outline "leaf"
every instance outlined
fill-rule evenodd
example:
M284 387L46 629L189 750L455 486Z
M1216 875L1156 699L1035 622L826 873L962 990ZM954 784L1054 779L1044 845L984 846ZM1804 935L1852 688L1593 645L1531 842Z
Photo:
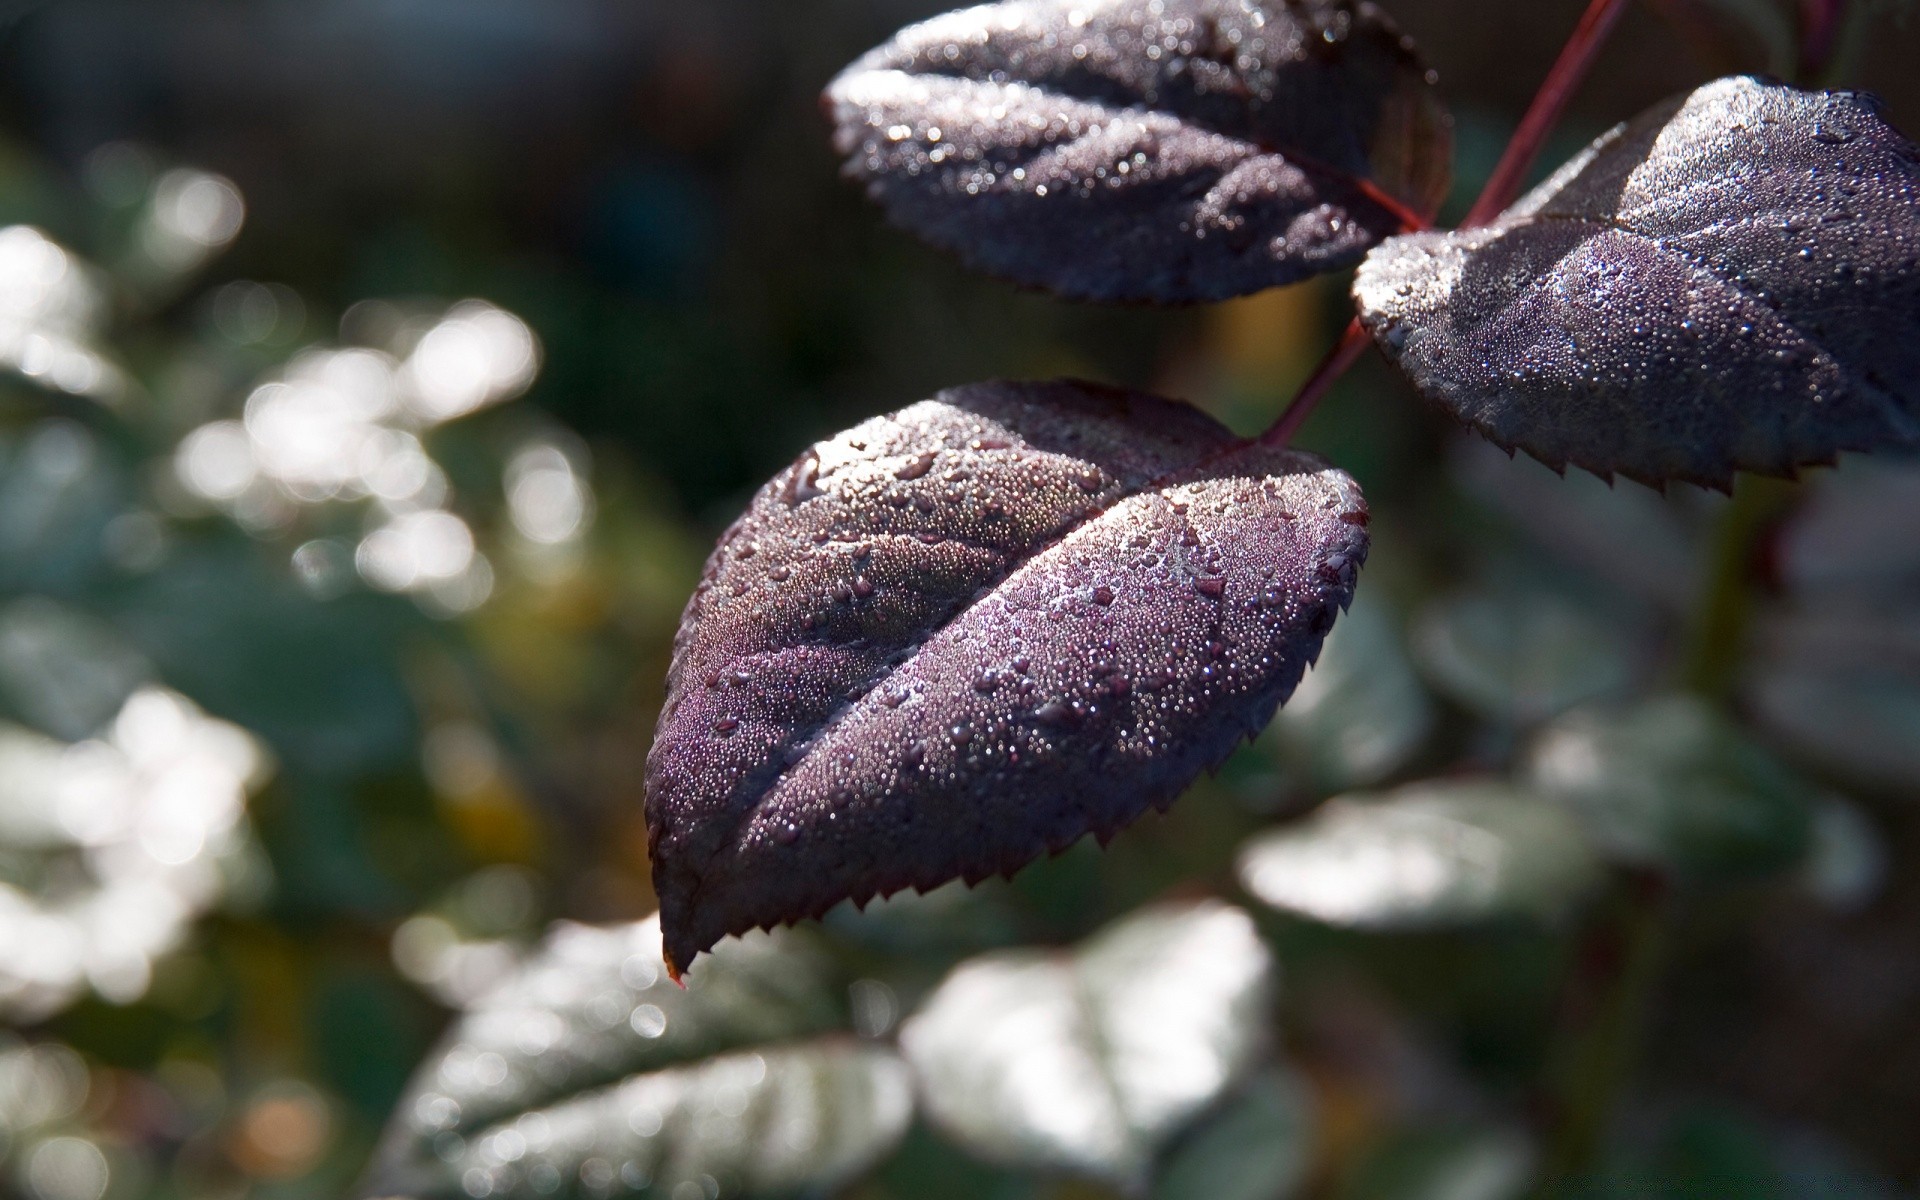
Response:
M1573 601L1553 590L1508 582L1486 591L1467 592L1432 602L1415 626L1413 646L1420 664L1437 689L1482 716L1509 724L1532 724L1582 701L1622 690L1632 681L1631 648L1619 632Z
M911 1108L904 1068L892 1054L837 1036L794 1041L842 1026L843 1017L825 961L805 938L761 936L727 946L689 973L686 989L673 986L662 969L658 920L600 928L562 922L514 977L473 1004L430 1059L398 1108L372 1175L369 1195L547 1195L563 1183L599 1195L611 1188L672 1194L675 1185L708 1176L754 1194L826 1188L867 1165L899 1137Z
M1372 1149L1346 1177L1336 1195L1341 1200L1515 1200L1527 1194L1534 1177L1538 1155L1522 1132L1498 1127L1457 1126L1450 1128L1407 1130L1389 1136L1382 1145Z
M1364 505L1351 479L1309 456L1241 444L1198 411L1153 397L1061 383L959 388L816 445L760 492L714 553L682 624L648 772L648 818L669 963L682 964L727 934L819 914L837 902L1010 872L1091 832L1104 838L1159 805L1269 721L1346 603L1367 548Z
M1362 594L1327 640L1319 657L1269 729L1268 737L1281 767L1310 790L1323 794L1377 783L1403 765L1424 744L1437 722L1436 706L1413 669L1397 627L1398 614Z
M841 1015L831 999L824 962L797 936L747 938L717 954L680 989L660 970L660 922L656 916L633 924L599 928L567 922L556 925L537 953L506 982L477 1000L415 1082L413 1103L403 1111L399 1132L419 1148L445 1132L464 1134L573 1094L635 1074L739 1047L837 1027Z
M1920 625L1909 610L1877 614L1843 604L1849 594L1825 589L1814 602L1822 611L1807 611L1771 624L1746 699L1757 724L1788 753L1854 786L1905 798L1920 789Z
M376 1194L456 1198L477 1195L505 1198L612 1194L653 1196L818 1194L856 1177L881 1157L903 1135L911 1113L911 1085L905 1067L890 1050L844 1038L734 1054L646 1075L533 1112L477 1137L448 1144L446 1153L417 1165L418 1176L380 1184Z
M1168 1155L1154 1181L1151 1200L1283 1200L1296 1194L1306 1178L1316 1152L1313 1100L1309 1082L1293 1073L1274 1070L1257 1075L1223 1111L1212 1117Z
M849 176L862 180L893 221L979 270L1081 299L1192 302L1245 294L1351 265L1370 245L1436 209L1450 182L1451 125L1411 44L1373 4L1348 0L1008 0L954 12L909 28L841 73L824 96Z
M1264 903L1326 924L1368 930L1424 930L1457 928L1501 919L1556 920L1584 898L1598 881L1598 866L1579 829L1564 812L1533 796L1492 781L1414 784L1379 797L1351 796L1334 799L1306 820L1257 836L1242 850L1238 871L1244 887Z
M1071 1171L1138 1188L1145 1180L1155 1150L1244 1076L1265 1051L1276 968L1247 914L1216 902L1146 908L1107 928L1071 952L1013 951L984 955L958 966L901 1029L901 1049L919 1076L926 1113L943 1133L982 1158L1010 1166Z
M1736 877L1768 873L1800 862L1808 850L1811 834L1811 788L1710 705L1692 697L1670 695L1617 712L1586 710L1570 714L1543 732L1530 757L1527 774L1534 786L1567 806L1602 850L1615 861L1703 877Z
M1920 150L1884 122L1873 99L1857 92L1813 93L1735 76L1663 104L1602 138L1487 228L1397 237L1372 251L1353 284L1363 319L1380 344L1430 400L1505 448L1521 448L1556 469L1572 464L1657 485L1676 479L1727 489L1735 469L1786 475L1845 451L1920 446Z

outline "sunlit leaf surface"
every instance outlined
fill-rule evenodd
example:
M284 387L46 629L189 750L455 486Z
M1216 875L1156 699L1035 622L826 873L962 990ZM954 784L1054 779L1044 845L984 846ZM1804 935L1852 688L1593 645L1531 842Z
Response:
M1727 488L1736 469L1785 474L1844 452L1920 444L1920 150L1885 123L1870 96L1806 91L1734 76L1657 107L1598 141L1496 222L1484 228L1398 237L1374 250L1353 287L1369 330L1426 396L1503 447L1521 448L1557 468L1570 464L1657 484L1676 479Z
M209 718L184 698L161 687L145 686L132 693L93 737L71 744L0 722L0 956L0 1016L25 1021L45 1020L92 990L123 1005L140 999L149 990L156 964L187 941L191 922L211 909L245 873L251 847L245 820L245 797L271 773L260 745L237 726Z
M1797 862L1808 850L1812 812L1811 788L1712 706L1689 696L1653 699L1621 711L1582 710L1568 715L1543 732L1532 753L1528 774L1534 786L1568 806L1600 848L1615 861L1697 875L1743 875L1779 869Z
M1191 302L1244 294L1352 264L1371 244L1402 227L1400 212L1430 213L1447 190L1451 126L1411 45L1371 2L1259 0L1009 0L955 12L910 28L848 68L828 89L827 100L849 175L862 181L895 222L986 272L1076 297Z
M1253 1078L1237 1097L1180 1142L1160 1166L1151 1193L1152 1200L1283 1200L1296 1194L1307 1177L1315 1145L1314 1111L1310 1088L1305 1078L1275 1070Z
M866 1169L902 1135L911 1113L911 1087L904 1064L889 1050L845 1038L738 1053L636 1077L606 1089L571 1098L437 1151L429 1166L376 1183L374 1194L402 1193L410 1197L593 1197L780 1196L820 1194Z
M1242 852L1238 872L1247 891L1269 905L1331 925L1378 930L1444 929L1501 919L1556 919L1585 896L1598 881L1598 864L1575 823L1563 811L1536 796L1493 782L1415 784L1384 795L1339 797L1305 820L1256 837Z
M770 1104L790 1122L816 1121L823 1171L834 1142L881 1145L897 1133L904 1116L882 1114L898 1085L891 1065L850 1047L815 1046L782 1056L738 1056L669 1075L652 1073L722 1052L777 1043L840 1026L845 1020L822 962L801 935L759 935L729 945L689 973L685 990L665 978L657 918L611 928L561 924L520 972L471 1004L400 1105L374 1178L374 1190L438 1193L458 1186L464 1170L500 1171L490 1195L539 1184L530 1173L538 1163L564 1165L571 1181L597 1156L619 1168L631 1157L648 1180L666 1164L697 1161L709 1175L738 1170L749 1180L772 1183L786 1158L805 1159L809 1145L767 1148L772 1160L756 1165L740 1147L707 1157L699 1142L698 1105L719 1103L715 1089L735 1089L742 1105ZM824 1106L807 1116L804 1100L816 1083L826 1095L848 1088L875 1112L846 1111L844 1128ZM501 1153L544 1120L555 1141L526 1162ZM647 1105L661 1113L661 1125L628 1120ZM680 1125L666 1119L685 1108Z
M1365 507L1351 479L1311 456L1244 445L1195 409L1144 395L1057 383L960 388L816 444L763 489L717 548L684 618L648 772L647 812L669 959L682 965L726 934L819 914L837 902L1009 872L1090 832L1106 837L1178 792L1272 718L1348 599L1367 548Z
M1022 951L986 955L961 964L903 1027L900 1046L920 1077L923 1103L937 1127L976 1154L1003 1164L1077 1172L1135 1186L1144 1182L1156 1148L1243 1076L1265 1050L1276 967L1246 914L1215 902L1144 909L1068 952Z

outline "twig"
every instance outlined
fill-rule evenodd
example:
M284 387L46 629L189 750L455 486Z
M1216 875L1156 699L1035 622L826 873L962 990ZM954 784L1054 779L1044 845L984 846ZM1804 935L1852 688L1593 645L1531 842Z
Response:
M1488 223L1511 204L1564 109L1586 75L1611 30L1627 6L1627 0L1592 0L1535 96L1496 167L1462 224L1466 229Z
M1259 437L1259 443L1271 446L1283 446L1289 443L1332 386L1361 357L1372 340L1357 316L1348 326L1339 342L1317 368L1274 424Z

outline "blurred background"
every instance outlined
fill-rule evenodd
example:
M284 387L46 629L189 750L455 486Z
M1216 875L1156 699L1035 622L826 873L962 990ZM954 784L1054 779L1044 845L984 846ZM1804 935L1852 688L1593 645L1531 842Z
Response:
M0 6L0 1192L40 1200L223 1197L846 1194L862 1197L1510 1197L1555 1182L1583 1195L1902 1195L1920 1176L1920 466L1876 459L1720 496L1555 476L1449 431L1376 361L1343 382L1300 439L1359 477L1377 519L1363 597L1282 719L1166 817L983 888L892 902L718 954L684 994L652 973L641 775L674 627L707 548L757 486L814 439L955 384L997 377L1087 376L1186 397L1244 432L1268 423L1345 323L1344 276L1199 310L1113 310L1063 303L977 278L893 231L839 178L815 96L838 68L940 0L9 0ZM1660 97L1737 69L1875 89L1896 126L1920 133L1920 20L1889 0L1648 0L1630 10L1541 168ZM1456 115L1461 213L1583 5L1574 0L1396 0ZM982 1082L959 1046L1004 1069Z

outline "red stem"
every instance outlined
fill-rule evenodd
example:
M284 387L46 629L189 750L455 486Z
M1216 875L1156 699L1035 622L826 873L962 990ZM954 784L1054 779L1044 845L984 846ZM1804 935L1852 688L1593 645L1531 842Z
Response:
M1524 178L1571 97L1591 67L1609 33L1625 9L1628 0L1592 0L1534 98L1496 168L1462 225L1468 228L1486 223L1511 205ZM1256 440L1266 446L1288 445L1334 384L1361 358L1372 339L1357 316L1274 424ZM1426 229L1430 225L1396 203L1388 207L1411 229Z
M1373 340L1357 317L1347 327L1338 343L1317 368L1279 418L1258 440L1261 444L1273 446L1287 445L1335 382L1358 361Z
M1506 209L1519 193L1520 187L1565 107L1591 67L1609 32L1626 8L1627 0L1592 0L1534 98L1482 192L1461 225L1464 229L1486 224Z

